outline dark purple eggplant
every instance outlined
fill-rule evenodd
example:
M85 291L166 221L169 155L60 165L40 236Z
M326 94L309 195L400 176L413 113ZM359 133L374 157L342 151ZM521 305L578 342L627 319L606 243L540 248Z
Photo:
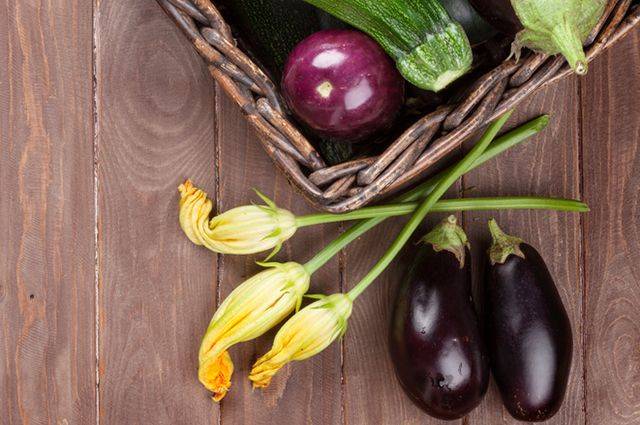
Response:
M490 24L495 28L504 33L513 36L523 29L523 27L514 10L510 0L469 0L470 2L480 15Z
M404 390L415 403L428 414L437 418L450 420L463 417L479 404L486 392L489 378L489 365L471 292L471 265L465 260L469 253L466 235L456 223L455 217L450 217L422 239L423 243L400 288L395 301L390 332L390 349L397 376Z
M557 413L564 399L572 361L572 332L570 322L553 279L543 259L537 250L520 239L504 234L493 219L489 224L494 241L489 253L490 258L485 291L485 308L487 331L487 342L491 359L491 368L505 406L511 415L518 420L537 422L547 420Z
M368 137L391 127L403 104L405 83L391 59L375 41L364 33L354 30L332 30L320 31L306 38L293 49L286 63L281 86L284 98L295 115L317 134L325 139L350 142L362 141Z
M470 4L468 0L440 0L440 2L445 8L451 17L462 25L473 47L474 46L485 42L495 35L496 31L486 20L482 18Z

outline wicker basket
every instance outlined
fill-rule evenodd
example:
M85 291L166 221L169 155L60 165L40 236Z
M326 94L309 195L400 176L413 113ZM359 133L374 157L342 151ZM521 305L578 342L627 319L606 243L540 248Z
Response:
M310 203L319 209L334 212L343 212L353 210L409 185L416 183L475 132L500 115L516 106L534 91L571 73L562 57L550 57L530 52L518 61L506 60L476 80L460 103L443 105L414 123L379 156L365 157L329 167L311 144L287 116L274 83L236 44L230 29L217 9L209 0L156 0L190 40L209 66L210 72L223 89L240 107L247 119L258 132L260 140L266 152ZM611 0L602 19L587 42L587 56L591 60L628 33L640 20L640 6L631 0Z

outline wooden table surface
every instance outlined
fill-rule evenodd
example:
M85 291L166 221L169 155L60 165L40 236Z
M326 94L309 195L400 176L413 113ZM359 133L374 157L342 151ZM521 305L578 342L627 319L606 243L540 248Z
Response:
M178 185L188 176L212 195L219 212L255 199L249 188L258 187L283 206L301 214L310 209L274 169L236 108L214 85L201 60L153 0L7 0L0 3L0 213L0 424L438 424L416 408L399 388L386 353L390 298L398 281L399 266L394 266L356 303L347 336L312 360L287 366L266 391L252 391L246 376L252 361L269 347L271 335L231 349L236 368L232 390L221 405L214 404L197 381L197 348L217 303L238 283L257 270L253 257L216 256L190 243L180 231L177 219ZM592 206L589 214L514 212L496 214L505 228L540 248L555 276L574 328L574 362L565 404L551 424L640 424L640 31L636 30L594 64L585 79L570 78L539 93L517 112L514 124L543 112L552 113L552 124L542 135L465 177L459 186L472 196L533 194L582 198ZM347 289L366 272L404 222L392 219L355 243L313 277L313 290L327 293ZM302 230L278 257L304 261L340 231L339 225ZM511 423L493 385L481 406L457 424L488 424ZM490 214L466 214L461 218L474 243L477 269L487 240L486 221Z

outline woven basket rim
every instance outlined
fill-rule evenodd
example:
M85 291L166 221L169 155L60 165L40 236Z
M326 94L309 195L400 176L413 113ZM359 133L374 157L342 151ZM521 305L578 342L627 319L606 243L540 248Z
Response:
M328 167L321 156L290 119L282 106L277 87L264 71L237 45L230 28L218 10L210 0L156 0L188 38L209 67L210 72L221 87L238 105L251 125L257 132L262 146L272 160L310 204L318 209L335 213L350 211L371 203L412 184L416 184L480 129L504 113L514 108L534 92L572 73L564 58L529 52L517 62L509 58L478 78L470 87L467 96L457 104L443 106L419 119L377 156L356 159ZM584 46L590 62L628 34L640 21L640 6L631 0L610 0L604 14Z

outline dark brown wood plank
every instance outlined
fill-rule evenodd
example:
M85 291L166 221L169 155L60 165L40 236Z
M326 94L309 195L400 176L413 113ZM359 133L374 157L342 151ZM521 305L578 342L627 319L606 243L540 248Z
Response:
M540 92L518 110L511 120L512 124L522 123L542 113L549 113L551 117L550 125L545 131L528 142L505 153L501 157L470 173L463 180L468 197L480 196L529 195L580 198L579 143L579 104L576 78L570 78ZM490 217L495 217L506 232L519 236L539 250L553 275L572 324L574 345L572 370L564 404L560 411L549 423L558 424L579 424L585 421L583 399L584 390L582 344L583 316L582 298L583 294L580 217L577 213L560 213L513 211L497 213L464 213L465 227L473 244L474 266L477 292L481 294L486 257L485 252L491 242L486 223ZM481 406L469 415L466 422L470 424L517 424L503 406L494 382Z
M94 278L93 122L92 113L92 4L81 0L63 0L54 3L35 1L0 1L0 116L0 418L3 424L34 423L91 423L95 422Z
M584 218L586 263L586 327L585 331L587 424L640 424L640 191L640 82L638 78L640 67L640 31L636 30L593 65L582 86L584 186L585 197L592 207L592 212Z
M134 1L116 0L98 2L96 28L98 152L99 290L100 419L102 423L132 423L169 424L213 423L212 402L197 380L197 354L201 338L215 303L216 285L216 256L189 242L178 227L178 186L188 176L207 189L215 184L214 96L213 83L205 67L190 45L153 0Z
M336 343L319 355L303 362L297 362L286 366L274 378L269 388L262 390L252 390L248 375L254 361L271 347L274 332L255 340L232 348L230 352L236 368L231 390L222 403L222 424L297 424L308 423L328 425L341 423L341 359L340 344ZM220 177L219 210L224 211L237 206L259 201L251 188L257 188L270 197L282 208L287 208L298 214L303 214L311 211L269 159L238 109L226 96L221 95L220 132L220 161L218 166ZM280 254L275 258L279 261L306 261L336 235L337 225L301 229L289 243L285 244ZM222 256L220 276L221 295L222 299L241 282L261 269L253 261L264 259L266 254L247 257ZM311 293L334 293L340 290L340 274L336 258L312 276Z

